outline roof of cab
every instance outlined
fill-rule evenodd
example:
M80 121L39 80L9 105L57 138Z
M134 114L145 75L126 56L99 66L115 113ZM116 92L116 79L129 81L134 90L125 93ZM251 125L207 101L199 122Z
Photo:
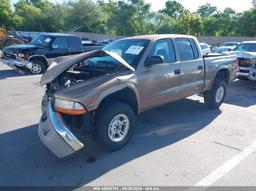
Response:
M42 33L39 35L45 35L54 37L63 36L77 37L79 36L77 36L72 34L58 33Z
M127 37L123 39L139 39L154 40L165 38L195 38L195 37L190 35L174 34L155 34L151 35L143 35L139 36Z

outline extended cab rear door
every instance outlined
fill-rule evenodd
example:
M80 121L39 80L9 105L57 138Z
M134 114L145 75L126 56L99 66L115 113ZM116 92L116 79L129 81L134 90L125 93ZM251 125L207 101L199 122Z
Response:
M181 81L180 88L179 88L181 96L184 97L192 95L196 93L200 93L202 90L204 86L204 62L200 54L198 47L195 42L194 39L190 38L175 38L175 44L177 52L177 56L180 62L181 76Z
M69 48L70 54L73 55L78 54L83 52L83 47L81 39L79 37L71 36L69 38L68 36Z

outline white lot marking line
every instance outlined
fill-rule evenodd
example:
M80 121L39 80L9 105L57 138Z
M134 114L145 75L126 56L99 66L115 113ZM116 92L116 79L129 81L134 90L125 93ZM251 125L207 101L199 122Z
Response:
M251 144L251 145L244 149L239 153L225 163L207 176L194 185L196 186L202 186L206 187L210 186L225 175L236 166L250 155L256 151L256 140L255 142Z

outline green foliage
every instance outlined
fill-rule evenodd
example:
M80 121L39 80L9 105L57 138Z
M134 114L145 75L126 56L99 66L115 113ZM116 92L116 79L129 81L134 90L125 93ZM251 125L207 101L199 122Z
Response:
M236 25L237 21L237 17L236 13L233 9L229 8L227 8L222 12L224 13L219 13L218 17L218 23L219 29L218 31L220 36L235 36Z
M202 34L206 36L255 36L256 34L256 12L254 7L250 10L240 14L236 13L235 10L231 9L232 8L227 8L223 11L218 11L216 7L209 4L205 4L207 5L200 6L197 11L197 13L202 19L203 25L203 29ZM255 0L253 1L256 2Z
M250 10L245 12L238 18L237 25L237 30L236 32L242 36L256 36L256 8L254 8Z
M4 25L6 27L11 27L14 21L12 18L13 16L13 12L12 12L10 0L1 0L0 7L0 25Z
M68 25L70 29L73 29L78 27L81 31L94 32L101 32L102 28L101 24L102 22L102 15L99 8L98 4L91 0L79 0L77 1L70 1L67 5L67 14L66 21L67 27Z
M21 25L17 27L17 29L28 30L32 30L30 31L37 30L35 31L43 30L42 25L41 27L41 22L39 22L42 16L40 7L38 8L32 4L29 3L25 0L20 0L19 2L14 5L15 9L15 15L16 15L21 18Z
M181 4L174 0L168 0L167 2L166 0L165 7L162 11L161 9L161 12L166 14L171 17L177 19L184 13L185 9L182 5L183 4Z
M221 27L220 28L220 24L218 19L214 17L206 16L207 17L202 17L202 23L203 27L202 34L204 36L218 36L218 31L219 31Z
M164 8L157 12L152 12L150 5L143 0L68 0L63 3L54 3L50 0L17 0L13 7L11 5L11 0L1 0L0 7L0 25L3 25L10 29L33 31L38 31L59 32L76 30L80 31L102 33L121 36L128 36L145 34L164 33L178 33L195 35L216 36L256 36L256 0L252 0L252 9L238 14L233 9L227 8L223 11L219 11L216 7L208 3L199 7L196 13L191 13L183 7L183 5L174 0L167 0Z
M129 11L130 10L132 11L130 12L131 18L131 22L132 26L135 30L135 34L142 35L140 34L152 33L151 28L154 27L151 23L151 20L153 16L150 11L150 4L145 4L144 0L128 0Z
M107 18L108 18L106 23L107 31L110 31L111 33L112 34L124 36L137 35L141 34L152 33L152 28L154 27L151 21L153 17L153 15L150 11L150 6L149 4L145 4L144 0L127 0L126 2L124 1L115 1L117 2L110 1L107 3L100 3L103 11L107 12Z
M177 21L173 18L163 13L156 13L154 18L155 22L155 27L154 25L155 31L155 33L161 34L176 33L177 31Z
M195 15L194 15L187 11L188 12L183 13L181 16L180 20L178 21L178 25L180 33L185 34L194 35L199 36L203 28L202 22L201 18Z
M107 31L111 31L111 34L118 35L128 36L132 35L136 33L136 29L133 27L132 20L133 11L131 6L129 4L122 1L113 2L111 1L106 4L104 4L103 9L104 10L105 10L108 16L108 18L106 22Z
M198 7L197 13L202 17L212 16L218 13L217 11L217 7L215 6L210 5L212 4L206 3L205 5L199 6L199 9Z

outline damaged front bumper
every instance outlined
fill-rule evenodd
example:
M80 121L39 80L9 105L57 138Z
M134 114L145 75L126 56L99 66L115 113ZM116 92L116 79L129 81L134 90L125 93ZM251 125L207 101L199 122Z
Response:
M30 70L32 66L32 62L24 60L12 59L7 59L3 57L0 60L3 63L7 65L16 71L22 74L26 74L25 73L24 69L26 69Z
M49 104L47 110L47 112L42 116L39 124L38 133L41 140L47 148L53 152L57 157L62 158L64 157L72 154L84 147L84 144L78 140L74 134L70 131L63 120L62 116L60 114L53 111L51 104Z
M246 78L253 81L256 81L256 67L240 67L238 73L238 77Z

